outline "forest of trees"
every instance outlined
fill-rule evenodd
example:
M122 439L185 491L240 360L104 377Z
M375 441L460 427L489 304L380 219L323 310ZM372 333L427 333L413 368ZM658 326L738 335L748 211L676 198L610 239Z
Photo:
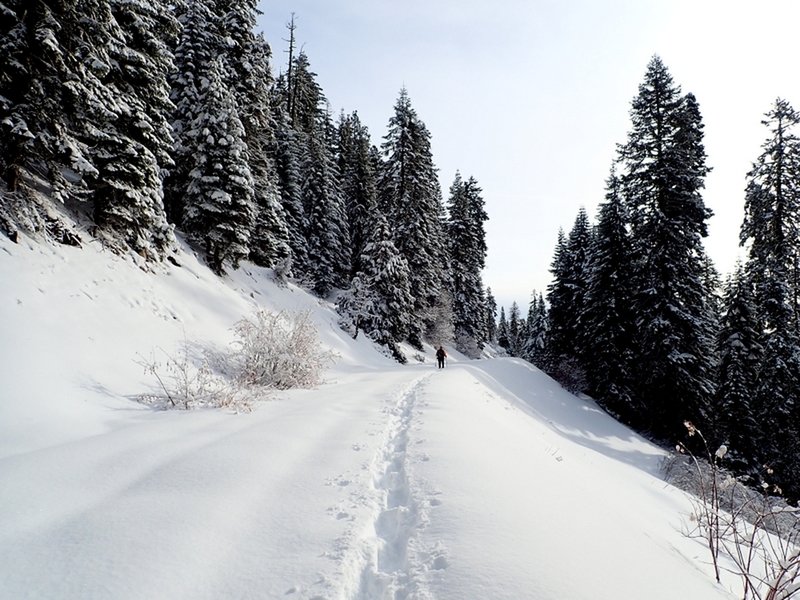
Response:
M288 69L275 76L269 43L256 30L257 0L0 0L0 198L0 231L15 241L21 232L78 246L89 237L120 253L128 253L144 267L176 258L177 233L221 276L247 259L336 302L343 328L355 337L362 333L405 362L399 343L453 343L468 356L477 356L488 342L545 370L571 390L588 393L620 420L668 446L684 438L686 420L701 428L714 444L726 443L731 469L796 499L800 494L800 143L796 131L800 115L782 99L766 113L764 143L748 174L741 237L748 259L723 283L702 246L711 213L701 197L707 168L700 108L692 93L683 93L659 58L652 59L632 105L629 137L618 147L595 223L581 209L570 232L558 234L549 289L534 292L525 315L518 304L500 308L480 277L487 254L483 192L475 179L457 174L445 199L431 152L431 135L402 88L379 146L354 111L333 116L307 56L296 44L294 20L289 23Z
M681 91L658 56L653 58L631 107L631 125L626 142L619 144L594 225L582 208L568 234L560 232L551 267L552 279L545 296L534 292L526 320L515 302L507 316L501 307L496 341L512 355L527 359L575 392L586 392L617 418L668 447L686 439L686 421L701 429L714 447L726 444L726 466L753 484L797 500L800 495L800 242L800 139L795 135L800 116L785 100L778 99L764 117L765 141L747 177L744 218L739 239L748 257L724 283L702 247L711 213L701 195L708 169L703 144L703 125L696 98Z
M318 295L336 301L344 328L357 337L361 331L402 361L401 341L421 349L423 342L451 343L475 357L487 342L489 314L481 276L486 254L484 202L477 181L457 176L446 204L431 153L430 132L416 113L407 90L401 89L380 148L375 146L356 112L333 117L306 53L297 50L294 16L288 24L288 69L274 76L269 43L256 30L257 0L214 0L168 2L161 0L0 0L0 38L5 59L0 65L0 195L0 230L15 241L21 231L80 246L87 235L116 251L132 253L145 266L174 258L177 231L220 276L245 260L273 269L279 279L290 277Z

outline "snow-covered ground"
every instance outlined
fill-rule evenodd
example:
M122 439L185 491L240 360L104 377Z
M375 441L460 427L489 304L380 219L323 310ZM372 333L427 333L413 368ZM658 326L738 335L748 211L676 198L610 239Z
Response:
M281 289L270 282L268 272L248 265L221 281L186 252L179 267L168 265L153 273L91 245L83 250L0 239L0 599L82 599L391 599L700 600L734 597L735 581L715 584L703 545L682 535L693 505L683 493L665 484L657 473L663 452L604 414L591 400L575 398L534 367L515 359L460 360L454 356L445 370L437 370L429 347L426 362L400 366L380 354L364 339L353 341L338 329L331 307L293 286ZM247 413L228 410L158 411L134 401L155 385L140 363L159 349L174 353L183 339L212 350L230 345L232 325L254 308L311 310L322 341L339 356L318 389L276 393Z

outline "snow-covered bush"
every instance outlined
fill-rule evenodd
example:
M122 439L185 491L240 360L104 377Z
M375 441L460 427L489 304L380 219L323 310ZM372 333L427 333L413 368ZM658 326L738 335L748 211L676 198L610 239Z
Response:
M682 443L676 446L677 454L666 463L666 474L669 481L694 494L697 498L691 526L684 531L687 537L702 540L709 550L717 581L723 568L739 576L742 583L742 600L788 600L800 596L800 509L790 506L782 499L770 494L780 494L780 490L764 483L762 493L749 488L728 473L721 465L729 450L724 444L712 452L701 432L688 420L685 424L690 437L699 438L705 456L697 457Z
M160 349L157 357L155 350L150 358L137 361L156 381L156 391L139 397L143 403L164 408L190 409L204 407L230 407L239 410L248 410L253 402L263 396L265 388L284 389L313 386L321 382L322 371L334 360L334 352L323 350L308 312L289 312L271 313L259 308L251 318L243 318L233 327L236 335L232 351L214 352L197 348L185 340L177 354L172 355Z
M455 338L455 346L457 350L466 356L471 359L478 359L481 355L481 351L476 340L470 335L464 332L459 332Z
M163 408L174 408L186 410L205 407L228 407L247 408L249 404L244 395L227 381L225 377L212 368L212 356L208 353L197 354L185 339L177 354L173 356L160 348L158 354L154 351L149 358L143 358L137 362L144 367L146 373L154 377L157 383L157 391L139 396L139 400L146 404Z
M234 343L234 352L232 360L236 373L236 380L243 386L261 386L279 389L299 387L310 387L320 383L323 370L333 361L334 354L322 348L315 329L308 312L293 313L289 312L271 313L260 308L251 318L243 318L233 327L238 339Z

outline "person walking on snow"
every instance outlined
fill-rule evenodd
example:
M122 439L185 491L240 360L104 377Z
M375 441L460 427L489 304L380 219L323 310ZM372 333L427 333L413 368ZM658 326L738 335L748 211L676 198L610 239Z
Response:
M438 363L438 368L444 368L445 364L445 359L447 356L447 354L443 347L440 345L436 352L436 356Z

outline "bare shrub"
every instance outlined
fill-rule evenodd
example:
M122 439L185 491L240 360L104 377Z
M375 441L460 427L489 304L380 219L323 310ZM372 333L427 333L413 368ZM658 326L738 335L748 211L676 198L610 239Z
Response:
M739 576L743 585L742 600L787 600L800 596L800 521L798 508L789 506L782 498L767 493L779 494L780 490L763 484L762 494L746 486L720 467L729 449L723 445L712 452L701 432L687 421L685 425L691 437L699 437L706 456L697 458L683 443L677 446L678 455L667 462L667 479L695 495L697 499L693 516L694 525L684 532L688 537L702 539L710 553L717 581L723 568Z
M334 353L323 350L308 312L293 313L287 312L271 313L259 308L252 318L243 318L234 327L237 339L234 343L234 352L232 358L238 383L245 386L260 386L278 389L287 389L297 387L311 387L320 383L323 369L334 361Z
M193 351L189 343L184 340L177 354L173 355L160 348L152 352L149 358L141 357L137 364L143 366L146 373L154 377L158 386L158 391L139 396L139 400L146 404L163 408L174 408L186 410L207 407L225 407L248 408L250 404L245 397L223 377L213 371L209 355L198 356Z
M205 407L225 407L248 410L253 401L263 396L266 389L284 389L313 386L321 382L322 372L334 359L334 353L322 349L309 313L272 313L258 309L251 318L242 318L233 328L236 336L232 351L216 352L200 349L184 340L177 354L173 355L159 348L148 358L141 358L138 362L156 381L157 391L139 396L139 400L146 404L163 408L191 409Z

